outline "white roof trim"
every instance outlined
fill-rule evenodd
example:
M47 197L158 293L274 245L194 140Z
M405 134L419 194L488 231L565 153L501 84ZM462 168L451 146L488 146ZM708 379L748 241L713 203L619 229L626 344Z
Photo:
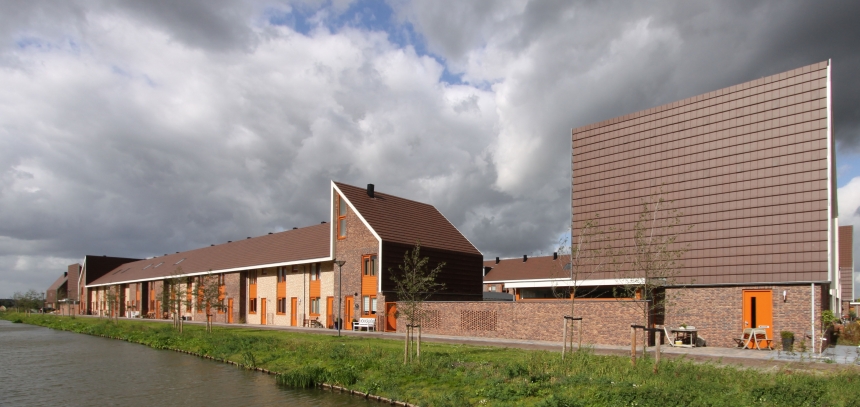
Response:
M212 274L219 274L232 272L274 267L295 265L298 264L305 264L319 262L332 261L331 257L320 257L322 258L306 259L295 261L283 262L232 268L190 273L184 273L176 275L171 275L133 280L120 281L109 283L88 285L85 287L96 287L150 281L159 281L177 277L188 277Z
M637 278L635 279L605 279L593 280L575 281L568 279L545 279L523 280L489 281L485 281L485 283L504 283L506 288L530 288L553 287L570 287L574 286L578 287L589 286L624 285L642 284L645 280Z

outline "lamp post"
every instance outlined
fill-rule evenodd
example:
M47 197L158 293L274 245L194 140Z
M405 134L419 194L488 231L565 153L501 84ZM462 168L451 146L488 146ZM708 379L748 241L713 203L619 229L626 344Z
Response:
M335 260L335 264L337 264L339 268L339 278L338 301L338 318L337 322L338 336L342 335L341 334L342 322L342 310L343 306L342 301L343 303L342 290L342 266L346 263L342 260Z

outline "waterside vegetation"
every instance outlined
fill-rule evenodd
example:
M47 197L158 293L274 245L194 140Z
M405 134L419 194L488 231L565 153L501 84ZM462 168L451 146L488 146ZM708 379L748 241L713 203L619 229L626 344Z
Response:
M854 406L860 398L860 377L853 371L811 374L783 369L774 373L725 365L696 363L683 359L663 359L659 373L653 373L649 362L632 365L626 357L596 355L587 349L571 353L564 361L555 352L433 343L423 345L421 362L404 365L402 361L402 342L395 340L347 336L343 337L282 331L215 326L209 335L201 325L190 325L181 333L166 324L157 322L79 318L6 312L0 318L85 334L100 335L142 344L155 348L180 350L239 364L248 368L260 367L278 373L278 382L286 386L309 387L325 383L423 406L507 406L514 405L547 407L636 405L661 407L696 405L721 406L753 405L768 406Z

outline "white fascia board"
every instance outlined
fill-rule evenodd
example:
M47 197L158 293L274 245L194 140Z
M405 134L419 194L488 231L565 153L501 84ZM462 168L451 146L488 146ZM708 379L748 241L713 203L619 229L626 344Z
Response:
M250 270L302 264L331 261L332 257L321 257L323 258L308 259L293 261L258 265L207 271L201 272L187 273L149 278L123 281L101 284L88 285L87 288L94 287L107 286L140 282L153 281L159 281L179 277L189 277L213 274L219 274Z
M332 180L331 183L332 189L338 193L338 194L347 204L372 234L378 240L377 262L377 266L379 269L377 270L378 282L377 292L381 292L382 272L381 262L382 256L382 239L361 214L353 205ZM331 258L334 258L334 248L332 248ZM334 206L332 202L332 211L334 211ZM332 199L334 199L333 195Z
M828 270L828 279L831 287L838 286L834 281L838 279L837 273L834 269L837 263L835 257L838 250L835 237L838 233L837 213L838 209L837 203L835 197L836 190L835 185L834 168L834 142L832 132L832 91L831 76L832 60L828 60L826 72L826 92L827 124L826 135L827 151L826 155L827 165L827 196L828 242L827 246Z
M488 281L484 283L503 283L506 288L531 288L554 287L565 287L608 286L643 284L644 279L603 279L597 280L575 281L568 279L536 279L534 280L519 280L497 281Z

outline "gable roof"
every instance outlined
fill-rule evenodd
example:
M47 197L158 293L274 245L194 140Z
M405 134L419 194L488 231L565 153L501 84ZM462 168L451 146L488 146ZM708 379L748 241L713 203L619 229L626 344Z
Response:
M64 275L60 276L48 289L48 291L55 291L59 289L63 284L67 282L68 276L64 274Z
M524 263L522 258L502 259L496 265L494 260L485 261L484 265L492 268L484 277L484 282L497 281L532 280L533 279L556 279L569 278L569 271L565 269L565 265L570 261L564 256L559 256L555 261L552 256L543 256L541 257L529 257Z
M183 252L122 264L87 286L92 286L163 279L172 276L175 270L181 268L181 275L198 275L210 272L224 272L269 267L291 263L329 258L329 232L330 228L327 223L281 232Z
M462 233L441 214L434 206L398 197L376 191L373 198L368 197L366 189L337 182L333 182L348 201L367 222L383 241L410 245L414 245L418 240L425 247L474 254L481 254Z

